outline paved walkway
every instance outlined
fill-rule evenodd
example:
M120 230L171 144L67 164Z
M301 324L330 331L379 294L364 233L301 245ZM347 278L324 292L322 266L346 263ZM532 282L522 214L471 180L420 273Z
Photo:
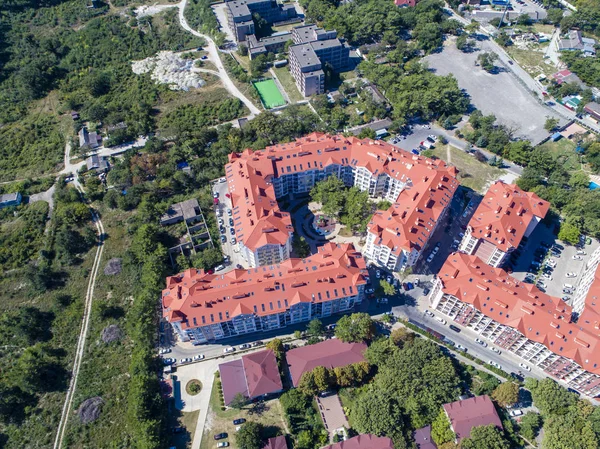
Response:
M345 415L339 396L337 394L324 397L317 397L317 402L320 413L326 429L329 433L330 441L339 429L345 428L349 428L349 424Z

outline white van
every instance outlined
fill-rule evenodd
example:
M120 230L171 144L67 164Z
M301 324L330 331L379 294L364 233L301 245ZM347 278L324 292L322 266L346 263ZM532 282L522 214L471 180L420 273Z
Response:
M438 316L435 316L435 319L442 324L445 325L447 324L446 320L445 320L442 318Z
M571 284L565 283L564 285L563 283L563 288L572 289L574 289L574 286Z

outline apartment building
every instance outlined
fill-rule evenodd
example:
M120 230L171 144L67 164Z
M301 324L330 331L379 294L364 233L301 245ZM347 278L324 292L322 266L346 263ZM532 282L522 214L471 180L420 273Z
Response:
M199 344L239 335L282 328L290 325L349 311L363 300L367 274L365 262L361 254L350 244L338 245L329 243L318 249L317 253L306 259L288 259L280 264L248 269L237 269L221 274L192 269L167 278L167 287L162 293L162 306L163 316L171 325L181 340Z
M242 42L246 40L246 36L255 34L255 28L253 20L253 14L258 14L266 21L271 24L276 22L289 20L296 17L297 13L293 4L283 5L274 0L234 0L226 2L226 10L229 26L233 31L237 41Z
M384 142L318 133L314 133L290 143L274 145L255 152L248 150L238 154L231 154L225 171L233 207L233 217L241 252L251 266L277 263L289 257L293 230L289 214L279 211L277 199L290 195L309 193L316 183L330 176L336 176L348 186L354 186L374 197L382 197L394 203L388 211L376 213L371 223L364 252L367 257L377 264L398 270L414 264L446 211L458 184L455 168L447 166L442 160L433 160L412 154Z
M596 301L600 296L600 272L598 269L600 265L600 248L598 248L591 256L584 269L581 273L581 276L574 294L572 303L573 305L573 310L577 315L581 315L585 308L590 312L596 308ZM596 313L600 316L600 310Z
M472 329L483 339L487 340L496 347L519 356L528 365L535 366L569 387L593 397L600 395L600 321L598 317L598 309L593 298L588 299L591 308L585 308L576 323L572 318L572 308L562 300L542 292L536 286L518 281L499 268L486 265L478 256L461 253L452 253L436 277L429 299L430 306L458 324Z
M271 53L277 53L283 51L286 43L291 40L291 32L283 32L278 34L262 38L259 41L254 34L248 35L246 40L248 47L250 60L262 54Z
M323 66L326 64L336 71L340 71L349 65L349 47L340 41L335 30L325 30L313 24L293 28L292 33L292 39L296 45L290 47L290 70L301 93L305 96L320 94L324 93L324 79Z
M488 190L469 223L459 247L460 251L479 257L485 263L494 267L499 267L506 261L508 257L520 244L524 237L529 237L537 225L545 216L549 209L549 203L538 197L535 193L525 192L515 185L497 181Z

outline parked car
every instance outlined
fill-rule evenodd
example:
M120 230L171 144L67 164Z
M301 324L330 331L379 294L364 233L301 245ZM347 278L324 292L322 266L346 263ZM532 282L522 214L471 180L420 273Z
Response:
M188 363L192 362L192 358L182 358L180 362L180 363L184 364L182 363Z
M380 270L376 270L376 278L379 279L381 278L381 272Z
M519 363L519 366L523 369L527 371L531 371L531 368L527 365L523 363Z
M224 269L225 267L225 266L221 264L219 265L216 267L215 266L215 271L219 271Z
M523 415L523 414L522 410L518 409L514 409L514 410L509 411L509 415L513 417L515 417Z
M198 354L193 357L194 361L197 361L202 360L206 357L202 354Z
M435 256L434 252L433 254L432 252L427 258L426 260L429 264L432 261Z
M495 347L491 347L491 350L497 353L497 354L501 354L502 353L499 349Z
M369 294L374 293L374 289L373 287L369 287L365 289L365 293Z
M229 442L225 441L226 442L220 442L217 444L217 448L221 448L230 446L229 445Z
M478 338L476 338L475 341L477 343L484 347L487 347L487 343Z
M425 314L431 317L434 317L435 316L431 311L427 310L426 309Z
M461 351L466 352L468 351L467 348L460 344L457 344L456 347L456 349L461 350Z
M455 332L459 333L460 331L461 333L461 329L456 326L451 324L450 326L449 324L449 328Z
M409 291L413 289L414 289L414 285L412 283L408 282L407 285Z
M563 286L563 288L565 288L573 290L576 288L572 285L567 283L564 283Z
M238 425L242 424L246 422L246 419L242 418L237 418L239 419L234 419L233 422L234 425Z
M546 283L540 280L539 280L537 284L538 288L546 289L547 287Z
M228 434L224 432L222 433L221 433L214 435L214 439L217 440L223 439L228 437Z
M231 226L235 225L234 224L233 218L229 218L229 225Z
M227 240L225 235L221 235L220 239L222 243L226 243L226 239Z
M563 288L563 293L568 294L569 294L569 295L573 293L573 290L568 288Z
M232 211L231 209L227 209L227 214L228 216L232 216Z
M230 347L225 348L223 352L226 353L231 353L235 351L235 347L230 346Z
M583 260L583 258L581 256L577 255L573 255L572 258L574 260Z
M175 358L166 358L162 360L165 365L171 365L177 362Z
M214 193L213 191L213 197L215 198L219 198L219 193L215 191Z
M435 319L442 324L445 325L447 324L446 320L443 319L443 318L436 316L435 315Z
M251 347L250 344L242 344L238 347L241 349L249 349Z
M550 259L545 263L548 265L552 267L553 268L555 268L557 264L555 260L551 259Z
M159 352L159 354L166 354L171 352L171 349L169 348L161 348Z
M567 272L566 275L567 278L573 278L577 277L577 274L573 272Z
M263 341L255 341L257 342L253 342L252 345L254 347L256 347L264 344Z

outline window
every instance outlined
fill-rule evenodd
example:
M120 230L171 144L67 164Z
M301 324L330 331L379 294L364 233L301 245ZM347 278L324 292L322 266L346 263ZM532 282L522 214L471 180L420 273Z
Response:
M261 304L262 312L265 312L266 311L265 306L264 304Z

